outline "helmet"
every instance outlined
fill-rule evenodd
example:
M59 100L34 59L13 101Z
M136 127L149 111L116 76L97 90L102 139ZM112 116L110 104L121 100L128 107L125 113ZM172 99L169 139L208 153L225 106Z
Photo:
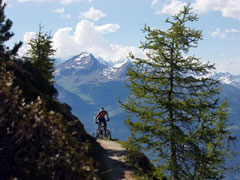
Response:
M103 111L104 109L104 107L102 107L99 109Z

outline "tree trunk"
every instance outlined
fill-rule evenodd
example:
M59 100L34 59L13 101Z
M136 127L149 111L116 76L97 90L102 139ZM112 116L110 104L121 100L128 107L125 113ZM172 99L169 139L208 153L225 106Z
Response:
M173 116L173 109L171 103L172 99L173 85L173 63L171 63L170 80L170 87L168 95L168 100L170 105L169 108L170 125L171 129L171 139L170 137L171 145L171 160L172 172L172 176L174 180L178 180L177 162L176 146L176 142L175 138L176 138L175 132L175 128Z

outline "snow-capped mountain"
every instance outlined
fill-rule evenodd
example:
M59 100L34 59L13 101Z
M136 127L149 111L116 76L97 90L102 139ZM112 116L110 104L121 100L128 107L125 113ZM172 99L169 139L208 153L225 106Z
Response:
M127 66L132 62L128 61L120 67L114 67L107 63L102 59L98 59L94 57L91 53L84 52L75 56L56 66L55 77L56 82L60 84L64 87L66 86L70 88L68 90L76 89L82 84L92 84L92 83L96 84L110 82L114 81L123 82L126 78ZM209 73L208 77L218 80L224 85L230 85L236 88L240 89L240 75L234 75L230 73L221 73L213 72Z
M82 74L87 75L85 74L90 74L93 72L101 70L105 68L105 65L99 63L98 61L92 54L83 52L84 53L82 53L71 58L66 61L65 62L58 65L57 65L55 73L56 76L60 75L65 76L67 76L77 74Z
M58 84L70 93L62 93L66 91L60 90L60 100L68 101L73 107L73 112L79 112L79 117L84 123L90 132L95 127L91 119L102 105L110 112L110 116L114 119L113 126L114 132L119 139L122 139L123 134L128 134L121 131L125 129L123 124L124 114L119 107L118 98L125 99L129 94L129 89L122 88L125 84L127 68L130 64L130 61L120 67L113 67L101 59L99 60L89 53L82 53L69 59L63 63L57 65L55 73L55 82ZM235 131L239 131L240 127L240 113L239 109L240 105L240 76L227 73L218 73L214 72L209 74L209 77L222 81L222 89L220 97L223 100L227 98L230 106L230 123L235 124L231 128ZM118 129L122 126L122 130ZM86 110L87 108L91 110Z
M235 87L240 89L240 75L234 75L228 72L224 73L222 72L218 73L216 72L212 72L214 73L210 73L209 76L210 77L214 79L219 80L222 84L226 84L231 85Z
M65 79L70 77L72 82L73 80L78 83L95 82L104 82L117 80L117 81L122 79L123 75L126 71L126 65L117 68L111 66L106 63L105 64L102 60L100 61L93 56L93 55L89 53L84 52L71 58L64 62L64 63L57 65L55 73L55 78L56 80Z
M84 52L69 59L63 63L57 65L55 73L55 78L58 80L62 78L66 79L67 77L71 77L72 81L73 79L77 82L99 82L116 81L120 81L125 79L125 74L127 69L127 65L129 65L129 61L121 66L119 67L114 67L112 66L101 58L96 58L90 53ZM234 75L230 73L221 73L213 72L208 75L208 76L214 79L219 80L224 84L226 84L231 85L240 89L240 75Z

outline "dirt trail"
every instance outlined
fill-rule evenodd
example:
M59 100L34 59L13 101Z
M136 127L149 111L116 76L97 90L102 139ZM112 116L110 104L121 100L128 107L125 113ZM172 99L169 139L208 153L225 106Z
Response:
M108 177L108 180L135 180L132 176L133 172L131 170L126 164L124 160L124 156L125 156L127 152L125 148L124 148L118 143L114 141L102 140L98 140L98 141L102 147L106 150L104 154L103 155L103 159L104 163L108 169L106 172Z

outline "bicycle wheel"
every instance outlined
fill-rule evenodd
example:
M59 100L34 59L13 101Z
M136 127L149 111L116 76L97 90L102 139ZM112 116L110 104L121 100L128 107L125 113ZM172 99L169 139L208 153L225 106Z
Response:
M110 139L111 139L111 133L109 129L106 129L106 137Z
M103 137L102 130L100 129L101 130L97 130L96 133L95 139L102 139Z
M99 139L99 131L97 130L96 132L95 139Z
M100 139L103 139L104 135L103 137L103 129L100 129Z

